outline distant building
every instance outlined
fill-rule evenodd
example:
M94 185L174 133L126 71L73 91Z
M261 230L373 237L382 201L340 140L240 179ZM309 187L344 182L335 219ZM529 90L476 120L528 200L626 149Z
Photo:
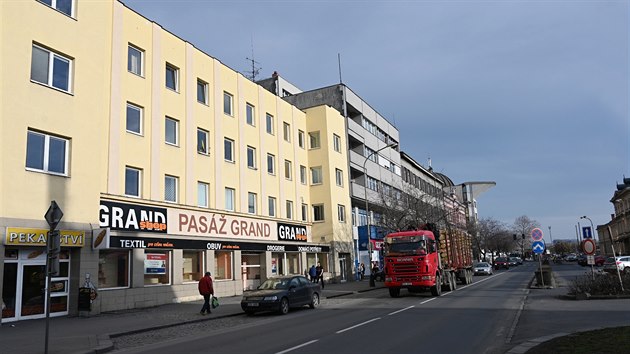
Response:
M617 185L610 202L614 205L614 214L611 214L611 219L607 224L597 226L597 230L599 237L599 247L605 255L612 256L613 252L612 246L614 245L614 252L618 255L626 255L630 254L630 178L624 178L622 183Z

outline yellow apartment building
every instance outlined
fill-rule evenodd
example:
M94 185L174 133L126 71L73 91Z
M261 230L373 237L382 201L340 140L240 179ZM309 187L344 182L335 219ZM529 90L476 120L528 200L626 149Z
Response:
M44 317L46 298L41 296L45 280L47 222L42 217L54 199L65 213L57 228L62 232L61 272L52 277L51 316L59 316L86 311L93 313L199 299L196 283L205 271L212 272L217 296L239 295L272 275L302 274L311 263L322 263L328 279L343 280L348 276L352 245L352 230L348 220L350 200L346 170L348 161L344 118L326 105L301 111L118 1L82 2L5 1L0 8L2 55L0 174L0 264L3 322ZM92 295L92 303L79 305L79 292Z

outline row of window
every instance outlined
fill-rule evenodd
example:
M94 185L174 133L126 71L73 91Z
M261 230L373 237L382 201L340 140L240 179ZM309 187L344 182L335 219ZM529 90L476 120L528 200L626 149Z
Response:
M441 189L431 184L419 176L415 174L410 170L404 167L403 166L403 171L402 175L403 181L408 183L426 193L432 196L438 196L442 193Z

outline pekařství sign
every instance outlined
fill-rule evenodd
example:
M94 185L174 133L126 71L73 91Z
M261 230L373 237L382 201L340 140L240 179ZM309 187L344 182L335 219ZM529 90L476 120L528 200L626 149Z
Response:
M29 246L46 246L47 238L47 234L49 230L45 229L21 228L7 227L6 236L4 243L6 245ZM85 231L60 230L60 242L62 247L83 247L85 242Z

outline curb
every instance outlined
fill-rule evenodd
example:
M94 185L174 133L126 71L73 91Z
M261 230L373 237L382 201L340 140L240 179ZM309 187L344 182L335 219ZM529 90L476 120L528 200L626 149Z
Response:
M569 335L571 333L565 333L561 332L554 334L550 335L533 339L520 344L506 352L506 354L523 354L532 348L536 347L544 342L551 340L555 338Z

